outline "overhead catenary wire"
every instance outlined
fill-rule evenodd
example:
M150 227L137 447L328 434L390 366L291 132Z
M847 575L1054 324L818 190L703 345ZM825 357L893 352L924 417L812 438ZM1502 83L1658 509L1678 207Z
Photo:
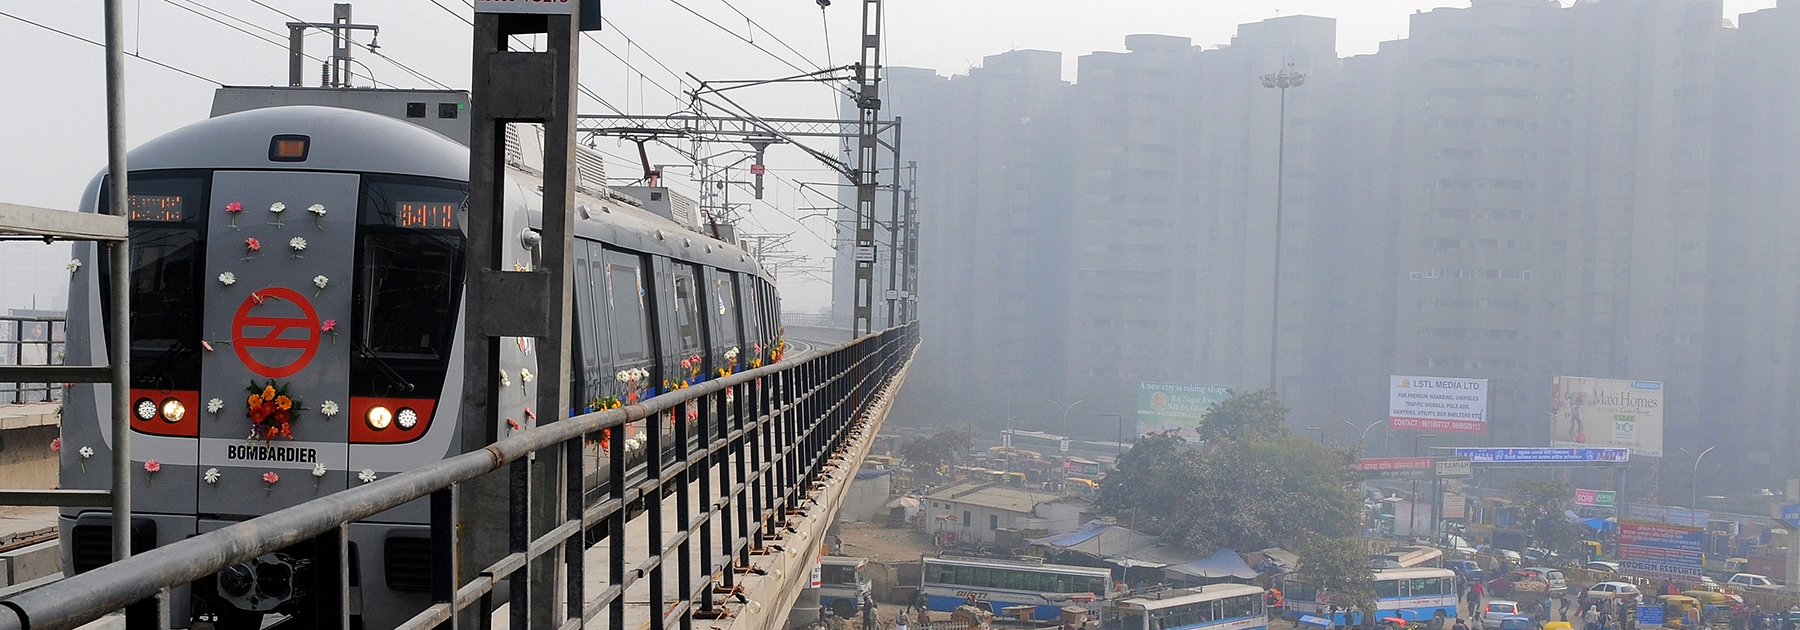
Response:
M384 60L401 70L439 89L449 90L453 89L448 84L436 79L380 52L374 48L356 41L346 35L346 40L351 44ZM274 7L260 0L250 0L252 3L274 12L294 22L306 22L298 17ZM374 80L373 76L370 76L371 81L375 81L379 85L391 88L395 86ZM305 56L322 62L324 61L310 55ZM284 50L288 46L284 43L279 43ZM283 35L277 32L269 31L278 36ZM368 69L365 63L363 68ZM451 15L456 15L453 11Z
M103 43L15 15L1 10L0 15L35 27L96 46L104 48ZM135 52L127 52L126 55L178 73L223 87L223 82L153 59L141 55Z
M722 31L753 47L796 71L803 73L811 72L776 54L752 40L741 35L735 31L692 9L678 0L667 0L670 2L692 14ZM815 66L815 70L824 70Z

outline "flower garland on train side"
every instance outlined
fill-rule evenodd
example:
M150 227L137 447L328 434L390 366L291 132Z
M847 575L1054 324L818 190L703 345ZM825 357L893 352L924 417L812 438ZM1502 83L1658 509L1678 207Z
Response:
M259 439L267 443L276 437L294 440L293 425L304 408L301 402L289 394L290 384L281 383L272 379L260 386L253 381L246 389L251 393L248 399L247 414L252 422L251 440Z

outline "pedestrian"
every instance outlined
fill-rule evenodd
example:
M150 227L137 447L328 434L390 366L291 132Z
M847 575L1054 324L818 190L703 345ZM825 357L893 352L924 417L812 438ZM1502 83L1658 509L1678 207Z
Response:
M901 611L896 618L896 630L909 630L908 616L905 611Z
M1453 626L1451 630L1470 630L1468 626L1461 617L1457 617Z
M1599 617L1598 606L1594 604L1589 604L1584 610L1582 618L1584 630L1594 630L1598 626Z

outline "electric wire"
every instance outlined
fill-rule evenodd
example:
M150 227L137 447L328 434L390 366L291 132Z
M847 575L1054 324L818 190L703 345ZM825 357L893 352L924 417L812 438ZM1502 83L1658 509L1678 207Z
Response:
M777 35L741 11L729 0L721 0L726 6L743 18L757 29L768 35L785 48L809 64L823 70L825 67L818 64L783 40ZM821 6L821 12L825 8Z
M104 48L106 44L30 20L1 10L0 15L45 30L73 39ZM134 52L127 52L126 55L178 73L223 87L223 82L159 61L146 57Z
M384 60L405 72L440 89L448 90L453 89L447 84L437 80L398 61L380 52L374 48L363 44L346 35L346 40L351 44ZM250 0L250 2L283 16L295 22L307 22L298 17L274 7L260 0ZM396 86L388 84L377 82L378 85L384 85L391 88ZM278 44L284 48L286 44ZM374 81L372 75L370 80Z
M667 0L670 2L692 14L722 31L753 47L774 59L798 72L805 73L812 71L804 69L785 58L773 52L727 27L698 12L677 0ZM814 70L823 70L821 67Z

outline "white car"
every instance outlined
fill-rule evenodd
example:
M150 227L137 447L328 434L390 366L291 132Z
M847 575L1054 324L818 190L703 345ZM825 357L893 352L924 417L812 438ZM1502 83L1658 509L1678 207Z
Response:
M1479 625L1484 628L1499 629L1502 619L1519 614L1519 605L1516 601L1495 599L1485 603L1477 620Z
M1727 580L1725 584L1732 587L1763 590L1772 590L1778 588L1777 584L1769 578L1763 575L1747 573L1737 573Z
M1620 566L1618 562L1604 561L1591 561L1586 563L1584 568L1590 571L1596 571L1617 574L1620 570Z
M1632 596L1641 596L1641 592L1637 586L1625 582L1607 581L1597 583L1588 589L1587 593L1590 599L1611 598L1616 598Z
M1538 572L1548 583L1548 589L1550 593L1562 593L1567 590L1568 584L1565 575L1559 570L1552 567L1529 567L1525 570Z

